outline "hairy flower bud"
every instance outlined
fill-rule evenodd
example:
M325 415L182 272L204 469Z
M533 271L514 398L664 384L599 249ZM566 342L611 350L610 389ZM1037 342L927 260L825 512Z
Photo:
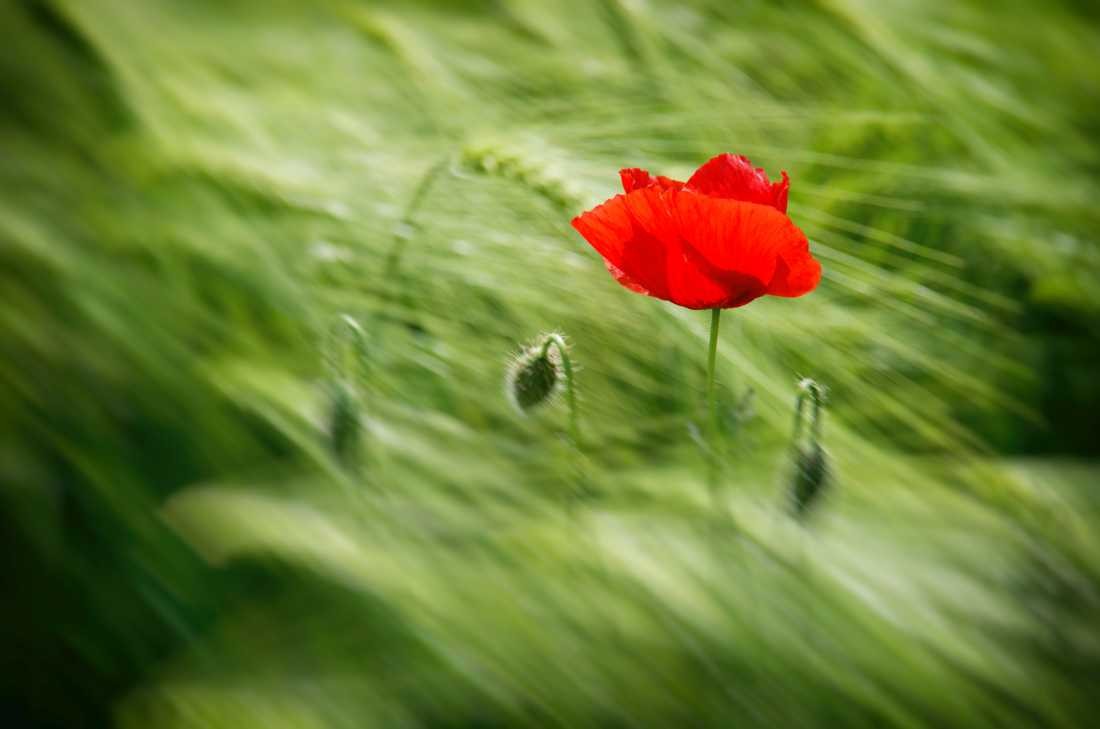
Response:
M354 389L348 382L341 380L331 383L328 418L328 432L333 453L345 465L352 466L358 463L362 425L358 398Z
M826 453L819 443L814 443L806 447L797 447L795 455L790 490L790 505L793 512L800 516L806 514L828 484L830 470Z
M506 373L506 392L513 405L520 411L524 413L550 400L563 387L564 377L561 354L557 347L549 347L548 344L555 335L542 335L531 345L525 348L515 356Z
M364 382L368 364L366 334L355 319L346 314L340 316L330 331L325 356L328 372L324 388L325 404L324 423L328 446L341 464L350 470L360 466L363 434L362 401L357 384Z

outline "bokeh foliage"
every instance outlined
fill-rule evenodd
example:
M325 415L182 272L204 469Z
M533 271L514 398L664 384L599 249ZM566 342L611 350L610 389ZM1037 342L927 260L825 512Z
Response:
M4 560L0 707L16 726L228 727L745 726L1081 726L1097 711L1091 690L1100 675L1100 547L1094 437L1100 430L1100 184L1100 30L1086 3L823 0L816 2L193 0L6 0L0 4L0 158L0 490ZM724 489L712 500L698 443L706 317L619 289L567 221L616 191L616 169L636 164L678 177L725 149L793 178L790 214L808 232L827 276L805 300L763 300L726 315L719 362L727 446ZM561 408L521 419L502 394L503 366L518 344L550 328L568 333L580 368L584 453L566 442ZM784 513L791 408L800 375L830 386L826 442L837 483L807 525ZM362 417L358 458L345 459L330 446L334 390ZM363 326L362 345L340 355L342 315Z

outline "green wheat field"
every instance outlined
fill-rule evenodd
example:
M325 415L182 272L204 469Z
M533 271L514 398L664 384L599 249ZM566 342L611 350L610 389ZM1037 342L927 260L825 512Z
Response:
M0 714L4 727L159 729L626 727L1094 727L1100 714L1100 14L1087 0L787 0L0 0ZM637 166L682 179L709 157L727 150L792 180L789 215L806 233L825 273L819 289L800 299L766 298L724 314L717 362L720 486L709 489L704 395L708 316L620 288L569 219L618 192L618 168ZM564 398L522 415L505 397L504 372L521 345L554 330L568 338L580 409L580 442L570 439ZM831 476L812 511L799 518L789 509L793 406L803 376L829 388L822 436Z

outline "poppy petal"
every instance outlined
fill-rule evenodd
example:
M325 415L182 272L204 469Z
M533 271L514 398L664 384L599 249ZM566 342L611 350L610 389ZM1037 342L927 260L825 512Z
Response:
M686 188L710 197L725 198L771 206L781 212L786 212L789 188L789 179L785 171L781 173L782 179L772 184L766 172L761 168L754 168L747 158L726 153L714 157L699 168L686 183Z
M797 296L812 290L820 276L820 268L810 254L808 241L803 233L787 216L770 206L700 195L686 190L675 193L675 206L678 216L678 226L686 248L696 252L701 260L695 264L712 277L737 273L769 284L761 294L775 291L778 295Z
M624 168L619 172L624 192L629 193L636 189L641 189L655 184L654 178L650 175L648 171L640 168Z
M628 288L642 288L650 295L667 299L667 284L663 269L665 255L660 243L638 226L627 211L625 200L628 195L619 195L572 219L572 225L602 257L616 279L622 283L625 277L631 284ZM635 260L649 258L649 266L638 266L634 271L626 272L624 263L628 249L635 249L633 256ZM649 188L642 189L628 194L640 194Z
M685 183L663 176L653 176L646 170L639 168L627 168L620 170L620 178L625 192L629 193L635 190L655 186L666 189L678 189L683 187Z
M635 238L625 249L619 267L632 279L649 290L651 295L694 309L726 307L732 293L739 299L746 285L763 293L765 287L762 280L742 281L739 275L732 280L722 271L715 270L685 245L676 203L682 191L654 186L622 196L624 212L632 222ZM656 279L659 283L657 287L650 286L647 279Z
M743 245L738 236L755 231L753 214L737 214L738 202L712 199L691 193L652 186L618 196L574 219L573 226L604 258L613 275L625 287L693 309L741 306L764 294L775 271L775 257L763 262L752 255L741 256L752 270L737 265L733 258L717 253L723 248L754 250L751 245ZM754 205L745 205L782 219L787 219L772 209ZM714 226L707 217L722 214L724 223ZM765 244L762 256L770 249Z
M811 254L806 236L786 215L790 179L785 171L774 184L762 168L754 168L746 157L722 153L701 166L686 183L631 167L619 170L624 192L573 219L572 225L601 254L610 273L625 288L689 308L738 307L766 294L788 297L800 296L816 288L821 278L821 267Z
M630 289L692 309L739 306L763 294L765 287L761 279L743 276L735 272L723 272L708 265L704 258L684 246L679 228L679 215L673 207L673 200L680 190L666 190L653 186L617 196L573 219L573 226L603 257L608 269L620 284Z
M637 293L647 295L651 294L646 288L629 277L626 273L610 262L605 259L604 262L607 269L618 282L626 288Z
M781 256L778 262L776 272L767 288L767 294L785 297L797 297L814 290L820 281L822 273L820 263L812 257L807 245L804 250L790 249Z

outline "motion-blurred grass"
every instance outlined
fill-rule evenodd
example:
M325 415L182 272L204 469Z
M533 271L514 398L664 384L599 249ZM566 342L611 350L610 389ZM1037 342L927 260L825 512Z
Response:
M825 0L810 2L587 0L292 2L288 0L6 0L0 4L0 283L1 711L11 726L72 727L1089 726L1100 672L1100 542L1095 438L1100 429L1100 146L1100 28L1088 3ZM721 150L792 175L791 211L826 268L824 284L804 300L762 300L725 316L719 373L728 448L724 487L712 502L694 433L702 396L706 317L621 290L567 221L615 191L618 167L639 165L678 177ZM561 407L523 420L500 391L504 365L519 343L552 328L568 334L579 366L584 453L569 447ZM799 376L827 383L831 397L825 435L837 479L807 525L783 512L791 408ZM327 429L345 314L365 330L352 384L364 426L355 463L333 456Z

